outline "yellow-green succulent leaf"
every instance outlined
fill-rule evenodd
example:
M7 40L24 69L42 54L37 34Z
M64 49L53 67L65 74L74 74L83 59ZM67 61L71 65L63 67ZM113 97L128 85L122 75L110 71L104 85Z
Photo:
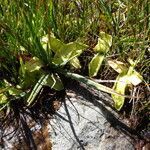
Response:
M107 34L104 32L100 32L100 36L99 36L97 45L94 47L94 49L96 52L107 53L109 50L112 44L112 36L108 34Z
M65 89L64 88L63 84L59 76L58 75L50 74L52 75L48 75L50 76L48 77L45 85L49 86L54 89L58 91Z
M1 93L3 94L0 94L0 105L3 105L7 103L8 99L5 94Z
M76 57L74 57L74 58L70 60L70 65L74 67L76 69L80 69L81 67L81 65L79 59Z
M15 95L20 95L22 92L22 90L12 87L8 90L8 91L10 95L17 96Z
M128 76L123 74L119 74L116 80L116 82L113 87L113 91L114 90L118 93L122 95L125 95L125 91L128 84ZM119 95L113 94L112 95L112 99L113 99L115 104L115 108L119 111L122 107L124 103L125 99L125 97Z
M134 85L135 86L139 84L143 81L143 77L136 71L135 71L133 66L130 66L127 74L128 76L128 81Z
M50 46L51 50L55 53L59 53L63 48L64 50L65 44L63 42L58 39L57 39L54 37L50 37L49 42L50 42Z
M122 72L126 73L128 70L128 69L124 63L120 61L114 60L109 60L107 61L109 65L109 66L113 68L116 72L120 73L124 73Z
M89 70L89 76L91 77L96 76L104 59L104 55L99 53L95 54L95 55L92 59L88 66Z
M41 76L43 72L40 70L41 71L37 70L36 70L32 72L30 72L26 71L26 72L19 85L20 85L22 89L27 89L31 87L33 85L37 83L35 82L39 82L38 81Z
M30 60L28 61L24 64L24 69L29 72L33 72L37 70L38 70L42 69L40 68L44 66L43 65L42 63L38 58L34 57Z
M43 66L43 64L38 58L34 57L32 58L28 61L27 61L24 63L21 62L21 65L19 70L20 76L21 77L20 84L21 88L26 89L30 87L36 83L42 74L43 73L41 69Z
M85 44L81 44L76 42L70 42L72 43L65 44L65 46L58 51L55 55L52 62L54 63L52 64L59 65L64 65L69 61L74 58L80 55L87 47Z
M135 86L136 86L142 82L143 81L143 77L137 72L135 71L129 76L128 80Z

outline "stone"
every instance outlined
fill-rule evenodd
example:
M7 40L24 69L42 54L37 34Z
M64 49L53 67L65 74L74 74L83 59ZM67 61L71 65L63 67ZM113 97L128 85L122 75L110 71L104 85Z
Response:
M50 121L52 126L55 130L50 130L50 132L52 143L52 150L78 150L82 149L89 150L128 150L134 150L134 145L133 147L132 141L129 136L126 135L117 129L115 130L108 121L105 116L103 110L102 110L80 95L77 96L72 98L70 98L66 99L66 101L58 111L56 115L55 114L55 118ZM117 113L109 108L107 109L110 110L113 115L116 115ZM101 97L99 94L99 99L102 98L102 94ZM91 97L91 102L94 97ZM98 102L101 104L102 106L102 102ZM109 107L105 105L104 107Z

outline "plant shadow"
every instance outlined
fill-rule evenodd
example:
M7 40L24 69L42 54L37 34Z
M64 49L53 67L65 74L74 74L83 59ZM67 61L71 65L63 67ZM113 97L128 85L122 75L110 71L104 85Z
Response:
M18 142L21 138L21 142L23 140L25 144L26 149L33 150L37 150L38 148L34 132L32 129L31 124L29 122L30 118L34 123L34 125L40 125L42 129L50 124L45 124L46 121L48 121L54 117L51 116L56 116L65 121L69 123L71 129L74 136L75 140L78 144L80 148L80 149L85 150L84 145L79 138L76 132L76 130L73 124L72 119L73 119L71 115L70 114L69 109L66 103L67 98L68 99L66 91L72 91L78 95L82 96L84 98L83 101L85 101L89 102L96 107L100 109L103 115L113 128L119 131L120 131L134 140L140 139L143 140L143 137L134 130L129 127L124 123L120 120L118 118L117 113L113 108L110 101L107 99L109 99L106 94L106 99L100 95L94 90L78 83L73 81L70 85L72 86L67 86L66 90L63 91L58 94L54 94L54 99L61 98L60 102L64 105L65 110L67 117L67 119L57 112L56 108L52 107L51 102L53 102L51 95L49 99L49 100L44 101L43 99L42 104L41 103L37 103L32 109L28 108L20 108L22 109L15 107L19 105L19 104L14 105L14 112L15 116L17 116L15 120L12 120L13 116L10 115L7 119L10 121L7 125L7 127L11 126L15 128L14 129L11 134L12 136L11 138L10 135L3 134L1 138L1 142L8 135L10 139L14 137L14 136L18 136ZM42 136L43 139L44 139L43 133L38 136ZM1 144L1 148L5 146ZM72 103L70 99L69 100L72 104L73 106L73 101ZM47 147L45 149L52 149ZM4 130L6 129L4 128L0 128ZM43 143L47 142L43 140L43 142ZM25 147L20 148L23 150L24 148ZM76 109L75 107L76 111L79 111ZM46 89L45 94L47 91ZM1 133L5 133L5 130L4 132ZM43 108L40 107L43 106ZM3 126L5 126L4 123ZM40 131L43 132L43 130ZM51 144L48 145L51 146Z
M75 82L74 81L74 85L70 87L69 88L79 95L80 95L85 98L83 99L91 103L96 107L98 107L101 111L103 115L106 119L111 125L114 128L120 131L129 136L131 137L129 138L135 139L140 138L138 139L143 139L143 137L137 133L137 131L129 127L119 119L118 113L111 104L111 98L103 93L102 92L100 96L99 97L99 93L96 91L84 85L81 85ZM104 97L105 95L106 97L106 98ZM79 88L76 88L77 87Z

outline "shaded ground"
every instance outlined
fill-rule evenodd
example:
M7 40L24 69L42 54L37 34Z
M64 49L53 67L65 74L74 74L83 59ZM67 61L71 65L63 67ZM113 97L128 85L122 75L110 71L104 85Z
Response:
M15 138L9 139L4 138L3 145L4 149L10 150L13 149L26 150L30 149L32 150L36 149L41 150L63 150L75 150L79 149L92 150L116 150L127 150L125 149L131 150L136 148L138 150L142 149L142 147L148 148L149 132L147 129L144 134L141 134L142 130L138 131L133 128L128 120L124 118L124 119L113 109L112 105L112 101L110 97L106 94L90 89L84 85L80 85L76 82L71 82L69 87L67 89L65 101L62 99L58 99L62 94L61 92L59 96L54 94L54 98L49 101L49 107L44 108L52 111L45 111L44 110L46 118L39 115L42 113L42 109L37 110L36 112L39 116L35 116L34 121L29 122L30 118L23 120L22 121L23 126L26 131L23 131L26 138L26 143L20 135L18 143ZM29 123L26 124L25 120ZM62 102L62 108L60 106ZM51 114L56 113L53 115Z

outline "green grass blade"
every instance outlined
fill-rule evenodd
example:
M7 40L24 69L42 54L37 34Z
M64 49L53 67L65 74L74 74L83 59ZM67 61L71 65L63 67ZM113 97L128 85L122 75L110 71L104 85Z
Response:
M27 100L27 106L30 106L33 102L35 98L39 93L43 86L44 85L46 84L46 81L49 76L50 75L42 75L41 77L34 87L28 99Z

